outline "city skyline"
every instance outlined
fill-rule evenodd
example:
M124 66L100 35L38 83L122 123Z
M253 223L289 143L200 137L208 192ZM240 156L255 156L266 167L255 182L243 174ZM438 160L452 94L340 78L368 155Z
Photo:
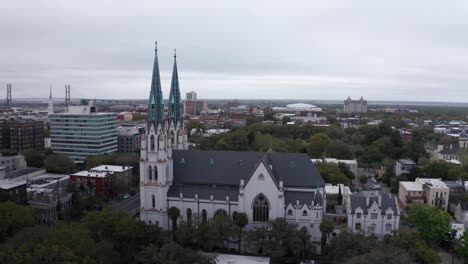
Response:
M313 4L304 1L294 6L272 3L266 6L241 1L222 5L208 1L175 3L149 2L136 5L121 1L96 3L89 1L65 4L58 1L19 1L5 4L0 13L0 32L5 38L0 44L0 94L8 82L13 84L13 98L47 97L51 83L54 97L62 97L64 84L72 85L72 98L146 99L151 79L151 70L154 41L158 40L163 94L167 99L171 78L173 49L177 47L181 94L195 89L201 99L283 99L340 100L363 97L368 100L407 101L466 102L468 78L464 72L468 65L468 54L465 48L468 41L466 34L468 4L460 2L454 4L394 1L385 3L366 2Z

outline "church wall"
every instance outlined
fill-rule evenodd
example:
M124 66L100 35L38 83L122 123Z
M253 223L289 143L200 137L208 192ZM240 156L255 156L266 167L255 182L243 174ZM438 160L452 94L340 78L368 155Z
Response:
M279 196L279 191L277 186L270 175L262 161L254 172L251 177L246 184L244 188L244 192L243 197L239 197L239 199L243 199L243 210L247 215L250 223L253 219L253 203L256 198L259 194L264 194L267 199L268 199L270 207L269 215L269 219L273 220L279 217L284 217L284 198L280 199ZM263 177L259 177L262 173Z

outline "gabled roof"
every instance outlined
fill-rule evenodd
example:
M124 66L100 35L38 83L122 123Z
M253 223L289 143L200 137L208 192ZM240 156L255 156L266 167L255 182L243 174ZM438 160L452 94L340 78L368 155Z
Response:
M212 185L213 186L205 185L191 185L175 184L170 187L168 193L168 197L173 198L179 198L182 192L184 199L195 199L195 195L197 194L199 199L206 200L210 200L212 194L213 196L213 200L221 201L226 200L226 196L229 196L229 201L238 201L239 188L237 187L220 186Z
M439 153L443 155L456 155L460 149L460 146L457 144L453 144L452 146L448 147L445 148L440 151Z
M395 198L380 192L376 192L362 191L351 195L351 208L353 214L355 211L359 206L364 212L364 214L368 214L368 210L376 202L378 206L378 196L381 196L381 206L378 207L381 209L381 213L383 216L390 207L396 215L398 213ZM369 197L369 205L366 204L367 197Z
M307 192L291 191L287 191L283 194L285 194L285 204L286 206L290 204L294 206L296 206L297 201L299 201L299 205L301 206L305 204L309 206L315 205L314 204L314 200L316 205L322 205L322 197L321 193L317 191L315 192Z
M192 184L223 185L239 186L241 179L247 179L251 174L261 159L267 167L277 182L282 178L284 187L291 187L312 188L326 186L315 165L310 160L307 154L297 153L283 153L271 152L267 153L253 152L217 151L181 150L173 150L174 166L174 183Z

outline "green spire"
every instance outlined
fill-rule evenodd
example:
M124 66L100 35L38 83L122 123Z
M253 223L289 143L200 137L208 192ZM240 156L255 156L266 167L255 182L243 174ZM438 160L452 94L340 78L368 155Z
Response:
M168 110L169 120L175 122L173 123L180 122L182 126L183 124L183 106L180 94L178 75L176 57L176 51L174 48L174 63L172 77L170 94L169 99L169 103Z
M157 53L157 42L155 42L155 56L153 68L151 87L150 96L148 106L148 130L153 123L157 127L158 123L162 125L164 118L164 108L163 97L161 87L161 81Z

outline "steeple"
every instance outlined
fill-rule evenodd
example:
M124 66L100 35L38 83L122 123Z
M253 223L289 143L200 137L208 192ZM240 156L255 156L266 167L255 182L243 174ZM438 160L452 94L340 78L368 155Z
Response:
M156 129L158 123L162 125L164 118L164 108L163 97L161 87L161 82L159 68L157 53L157 42L155 42L155 56L153 68L151 87L150 95L148 105L148 130L153 123Z
M50 86L50 92L48 106L48 112L49 116L50 114L54 114L54 109L52 97L51 84Z
M169 121L173 121L175 123L180 122L182 126L183 124L183 111L182 107L183 107L180 94L178 75L176 59L176 51L174 48L174 63L172 77L170 94L169 99L169 105L168 109Z

